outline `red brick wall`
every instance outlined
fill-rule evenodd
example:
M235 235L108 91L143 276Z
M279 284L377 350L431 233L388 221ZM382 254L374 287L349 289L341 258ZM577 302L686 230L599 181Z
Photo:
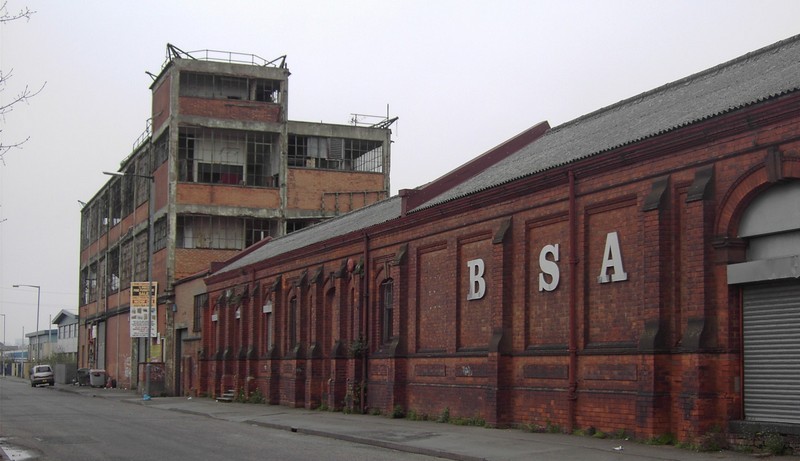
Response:
M175 280L178 280L209 268L212 262L216 262L225 261L236 255L239 251L233 250L207 249L175 249Z
M288 172L287 187L287 209L309 210L338 211L342 213L354 210L373 203L386 197L376 192L383 191L383 174L350 172L329 170L290 168ZM341 193L337 199L335 192Z
M277 189L236 186L183 183L178 183L176 190L176 204L185 205L195 204L200 205L233 206L261 209L280 208L280 197Z
M152 105L153 126L152 131L154 133L158 131L161 127L170 117L170 95L171 75L166 75L159 86L153 90Z
M277 104L255 101L198 98L184 96L179 98L180 114L187 116L200 116L219 119L226 119L244 121L271 122L281 122L281 106Z
M740 112L681 129L571 165L448 203L369 230L369 236L347 236L248 268L227 281L222 276L209 278L211 292L260 281L260 290L277 285L275 308L276 342L285 344L286 303L290 289L305 293L299 336L308 354L312 343L324 341L322 363L311 361L312 379L297 378L298 368L309 365L309 357L295 358L285 348L246 370L287 405L346 404L365 377L368 382L366 405L389 413L395 406L436 417L448 408L451 417L484 417L492 425L530 424L570 429L591 427L607 432L623 431L643 439L671 432L688 441L741 416L739 304L737 290L726 285L726 256L733 254L719 237L735 238L736 219L748 202L769 184L765 161L769 148L781 149L783 177L800 178L800 116L780 121L780 110L792 107L766 104L747 114L752 127L759 127L759 114L771 112L770 126L717 136L723 126L737 126ZM379 283L391 275L395 283L395 342L383 343L375 330L380 329ZM559 281L553 291L539 291L540 254L545 245L558 245ZM626 278L601 283L599 276L622 275L610 269L601 274L610 234L616 235ZM469 281L468 261L480 258L485 262L486 297L467 301ZM367 334L370 359L365 362L346 353L359 334ZM296 180L312 181L314 171L292 170ZM701 172L713 167L713 175L704 190ZM295 204L318 198L318 190L306 197L294 196ZM329 290L333 290L332 301L313 302ZM236 341L235 335L218 335L216 341ZM208 369L231 365L224 360L210 363ZM230 343L216 348L239 350L243 345Z

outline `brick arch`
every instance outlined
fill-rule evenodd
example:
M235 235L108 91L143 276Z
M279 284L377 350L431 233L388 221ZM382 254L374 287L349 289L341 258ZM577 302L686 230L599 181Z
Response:
M771 179L766 165L762 164L752 168L741 175L728 190L722 199L715 227L715 235L730 238L737 238L739 225L742 214L756 196L776 183L776 179ZM780 180L800 179L800 158L791 157L782 159Z

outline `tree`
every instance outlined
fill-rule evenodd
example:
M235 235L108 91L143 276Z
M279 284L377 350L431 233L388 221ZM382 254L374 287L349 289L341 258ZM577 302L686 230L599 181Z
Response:
M5 124L6 115L12 111L17 104L24 103L41 92L46 82L37 90L33 90L27 85L19 92L12 97L9 102L0 103L0 123ZM7 2L4 1L0 6L0 24L3 24L21 19L29 20L35 12L26 7L15 13L10 13L7 8ZM19 148L29 139L29 137L19 141L6 142L0 137L0 163L4 163L4 155L12 149ZM0 92L4 91L7 83L13 75L13 68L6 72L0 69ZM2 129L0 129L0 135L2 135Z

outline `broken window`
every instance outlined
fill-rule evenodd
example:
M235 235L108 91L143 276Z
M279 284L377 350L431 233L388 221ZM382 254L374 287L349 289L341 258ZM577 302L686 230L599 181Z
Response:
M97 204L93 202L87 206L88 209L86 214L87 218L86 225L86 238L87 244L94 242L97 238L97 221L98 211Z
M135 251L134 255L135 259L134 268L134 281L147 281L148 265L148 232L145 231L140 233L139 235L135 237Z
M121 194L122 190L122 183L121 178L116 178L110 182L108 190L109 196L109 210L110 226L112 227L116 225L121 221L122 215L122 198Z
M344 139L344 159L348 164L349 168L355 171L378 172L383 172L383 145L381 141L376 141L353 139Z
M87 276L85 280L84 292L87 304L88 303L96 301L97 297L97 263L89 265Z
M167 218L163 217L155 222L154 227L154 246L153 251L156 252L162 249L166 248L167 244L168 228L167 222Z
M269 160L271 155L272 145L272 139L267 133L248 133L247 138L247 173L245 185L264 187L277 187L277 174L273 176L268 173L270 169Z
M250 78L208 74L193 72L182 72L180 76L180 96L220 99L247 100L274 103L279 103L280 87L281 82L277 80Z
M125 289L129 288L132 280L133 260L133 239L129 239L122 243L120 253L120 288Z
M199 163L198 166L197 182L217 184L232 184L230 185L242 184L243 170L243 166L237 165L206 163Z
M118 292L120 288L120 269L119 264L120 248L118 246L109 252L108 261L108 277L107 282L108 286L107 291L110 293Z
M280 81L275 80L255 79L251 79L252 99L256 101L275 103L279 103L280 87Z
M214 95L214 75L190 72L181 72L180 77L180 96L187 96L212 98Z
M227 99L246 100L248 97L248 82L246 78L222 76L214 76L218 83L215 87L216 92L215 97L220 98Z
M179 215L177 219L176 238L176 248L236 249L240 250L266 237L277 233L277 224L274 220L217 216Z
M108 215L108 205L107 194L102 194L97 197L96 201L98 212L98 231L97 235L98 237L102 235L106 232L109 222Z
M136 189L135 202L136 206L143 204L149 197L151 181L149 178L143 176L151 176L149 157L145 152L136 159L136 176L133 177L136 183Z
M292 220L286 220L286 233L292 233L310 226L320 221L319 220L299 219Z
M299 167L306 166L307 137L295 135L288 135L288 162L289 166L294 166Z
M272 155L272 147L276 141L276 134L183 127L179 134L178 159L179 181L215 184L233 184L263 187L277 187L277 174L272 175L279 170L278 157Z
M262 219L245 219L245 247L248 247L267 237L277 235L277 222L272 220Z
M89 271L88 267L84 267L80 273L80 305L84 305L88 303L89 298L88 279L88 271Z
M81 249L85 248L90 242L90 230L89 232L90 224L90 214L89 212L90 208L84 207L81 211L81 229L80 233Z
M288 138L288 166L293 167L304 167L337 170L371 172L383 173L383 143L379 141L341 138L329 138L294 135L290 134Z
M133 212L134 204L134 181L135 177L129 176L135 172L132 167L129 167L122 173L126 176L118 177L121 184L121 195L120 197L122 209L121 216L124 217L129 215Z
M96 276L96 299L102 299L107 297L107 291L106 276L107 272L106 259L105 257L101 257L98 261L97 265Z
M196 130L184 128L179 131L178 148L178 159L179 181L187 181L191 182L195 180L194 169L195 134Z
M161 136L154 144L154 170L166 161L168 157L168 150L169 134L167 129Z

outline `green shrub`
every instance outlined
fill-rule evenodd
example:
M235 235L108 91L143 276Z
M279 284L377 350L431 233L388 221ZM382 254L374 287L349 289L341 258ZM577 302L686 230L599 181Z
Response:
M247 403L252 403L261 404L266 402L266 400L261 392L261 389L257 388L249 395L251 396L247 398Z
M663 434L653 438L647 441L647 444L654 445L673 445L678 441L673 434L667 433L668 434Z
M405 417L405 413L403 407L399 405L395 405L391 414L391 417L395 419L401 419Z
M764 443L764 447L770 454L775 455L781 455L786 454L788 448L786 442L785 438L781 435L776 433L769 433L765 435Z

